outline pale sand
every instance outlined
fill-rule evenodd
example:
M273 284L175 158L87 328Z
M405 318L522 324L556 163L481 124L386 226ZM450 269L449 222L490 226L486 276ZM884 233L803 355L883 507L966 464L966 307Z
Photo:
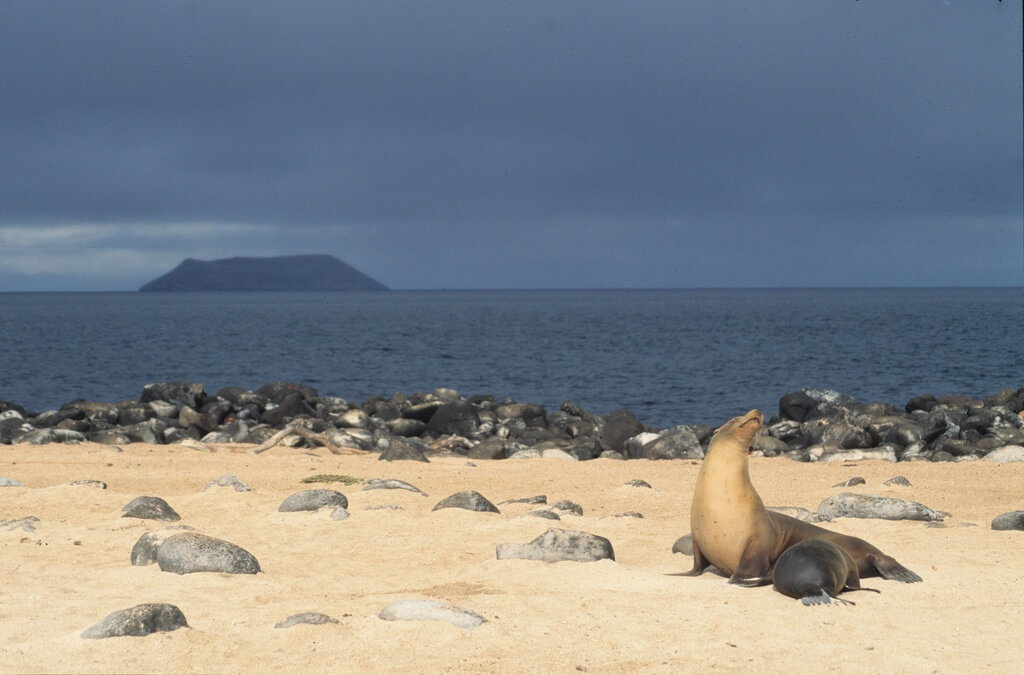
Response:
M699 465L691 461L533 460L477 461L475 467L458 457L435 458L431 463L378 461L375 456L338 456L279 447L255 457L239 446L211 454L176 446L128 445L123 454L98 444L0 447L0 475L23 481L26 487L0 487L0 520L37 516L37 532L0 531L0 671L11 672L575 672L1008 672L1022 668L1024 532L992 531L989 522L999 513L1024 508L1024 465L860 462L853 465L802 464L783 459L752 459L751 478L767 504L815 508L837 483L858 474L868 481L850 491L911 499L952 514L941 529L920 522L842 519L829 527L866 539L920 574L925 582L909 585L872 578L864 584L882 592L847 594L856 606L807 607L768 588L740 588L713 574L692 578L667 575L691 568L692 558L669 552L674 540L688 531L688 510ZM142 533L162 524L120 517L123 505L140 494L164 497L196 530L240 545L256 555L264 571L260 575L175 574L129 565L129 550ZM361 491L361 486L334 486L350 500L350 519L332 522L327 513L278 513L277 506L290 493L307 488L299 479L317 473L401 479L420 487L429 497L402 490ZM612 540L617 560L591 563L496 560L496 544L529 541L552 526L596 533ZM181 608L192 628L140 638L82 639L79 633L110 612L144 602L170 602ZM585 515L556 522L521 515L533 506L503 505L501 514L431 509L442 497L473 488L494 502L545 493L550 503L567 498L582 505ZM384 606L405 598L437 598L477 612L489 621L473 631L438 622L385 622L376 616ZM274 629L274 624L298 612L325 612L341 624ZM205 485L230 472L254 488L248 494ZM104 480L109 490L67 484L78 478ZM887 487L881 483L897 474L907 476L913 487ZM636 477L648 481L654 490L623 485ZM640 511L645 518L612 517L625 511ZM366 510L393 503L402 510Z

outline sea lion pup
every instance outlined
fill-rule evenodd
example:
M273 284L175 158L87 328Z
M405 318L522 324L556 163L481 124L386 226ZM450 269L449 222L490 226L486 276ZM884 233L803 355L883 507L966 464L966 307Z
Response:
M745 415L729 420L715 432L698 476L691 507L691 528L694 562L693 569L682 576L697 576L711 564L730 577L729 582L750 587L771 583L770 573L772 566L784 550L805 539L818 538L834 543L846 551L855 562L860 577L879 576L908 583L921 581L920 577L864 540L836 533L782 514L768 511L750 481L748 453L753 437L763 423L763 416L759 410L752 410Z
M799 599L806 605L830 604L833 600L841 604L856 604L837 597L840 592L861 590L879 592L875 589L861 588L857 565L845 550L824 539L815 538L804 540L786 549L775 562L772 571L772 582L776 590L788 596Z

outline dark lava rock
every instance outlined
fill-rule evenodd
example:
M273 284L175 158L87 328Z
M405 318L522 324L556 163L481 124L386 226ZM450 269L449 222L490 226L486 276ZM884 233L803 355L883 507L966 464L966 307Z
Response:
M213 572L233 574L256 574L261 570L257 560L251 553L229 542L193 532L185 532L168 537L157 549L156 561L161 570L181 574L201 572Z
M278 512L313 511L326 506L348 508L348 500L344 494L330 489L308 489L292 494L283 501L279 507Z
M432 510L434 511L447 508L459 508L474 511L500 513L499 509L492 503L476 491L468 490L453 494L439 502Z
M413 419L428 423L434 415L444 404L440 401L434 400L412 405L404 409L401 414L405 418Z
M643 488L653 489L651 485L648 482L641 479L634 479L626 482L625 486L630 486L634 487Z
M885 481L883 485L894 485L904 487L910 487L911 485L910 481L906 477L902 476L896 476Z
M696 433L689 426L677 426L642 446L640 454L636 456L652 459L699 459L704 457L704 450ZM636 455L629 455L631 459Z
M260 418L260 422L274 426L282 425L287 420L296 417L313 415L313 410L300 392L293 391L280 401L276 407L269 408L264 411Z
M850 487L858 485L866 484L866 480L862 477L856 476L851 478L846 481L841 482L834 485L831 487Z
M876 518L891 520L907 520L942 521L947 514L935 511L925 505L912 501L872 495L860 495L852 493L841 493L827 498L818 506L818 514L820 518L828 520L839 517Z
M469 449L467 453L467 457L473 459L504 459L507 453L508 444L503 440L497 437L493 437L484 440Z
M785 420L791 420L800 423L805 422L818 405L817 401L809 396L805 391L799 390L782 396L779 401L779 417Z
M326 614L310 612L293 615L273 626L278 629L289 628L299 624L307 624L320 625L329 623L338 624L338 620Z
M1024 510L1016 510L999 515L992 520L991 527L994 530L1024 530Z
M123 517L129 517L165 521L180 521L181 517L166 501L158 497L142 496L134 499L123 507Z
M425 462L430 462L421 448L406 440L396 437L390 439L388 447L381 451L378 459L381 461L392 461L407 460Z
M146 603L112 613L83 632L80 637L87 639L98 639L125 636L144 636L157 632L173 631L188 626L184 615L180 609L174 605L162 603Z
M427 429L427 424L421 420L409 418L397 417L386 421L385 425L390 432L398 436L407 437L417 437L422 435Z
M553 528L526 544L509 543L498 545L496 552L497 559L519 559L538 560L547 562L570 561L588 562L604 559L614 560L614 552L610 541L603 537L580 531Z
M427 427L428 431L439 435L454 434L461 436L472 436L477 432L480 422L478 410L473 404L467 401L457 401L450 403L446 403L439 407L429 420Z
M578 516L583 516L583 508L578 504L569 500L561 500L550 507L560 511L570 512Z
M257 390L257 393L265 398L269 401L280 404L295 394L299 394L302 399L307 402L312 402L319 398L319 394L316 389L307 385L290 382L277 381L265 384Z
M197 409L205 397L204 389L202 384L180 381L176 382L159 382L146 385L139 399L140 404L152 401L165 401L178 407L187 406Z
M625 409L620 409L611 413L605 418L605 422L600 434L600 445L605 450L626 453L626 440L646 430L645 426L637 419L633 413Z

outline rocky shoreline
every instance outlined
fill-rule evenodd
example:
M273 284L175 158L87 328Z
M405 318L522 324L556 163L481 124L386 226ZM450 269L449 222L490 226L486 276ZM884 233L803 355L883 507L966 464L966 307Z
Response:
M265 444L287 428L297 432L278 437L282 443L296 448L323 444L380 453L381 459L416 459L427 462L430 454L444 451L476 459L548 457L583 460L597 458L702 459L714 427L710 424L679 425L666 429L650 428L625 408L605 415L593 414L568 401L557 410L487 395L465 397L453 389L370 397L358 405L338 397L324 396L305 384L271 382L254 391L229 386L211 395L197 382L162 382L147 385L138 399L114 403L74 400L53 411L31 412L14 403L0 401L0 444L80 443L88 441L110 445L134 443ZM967 461L985 458L1000 461L1024 461L1024 387L1000 391L980 401L968 396L916 396L900 408L888 403L864 403L832 390L803 389L781 396L778 410L755 441L753 453L805 461L853 461L872 458L893 461Z

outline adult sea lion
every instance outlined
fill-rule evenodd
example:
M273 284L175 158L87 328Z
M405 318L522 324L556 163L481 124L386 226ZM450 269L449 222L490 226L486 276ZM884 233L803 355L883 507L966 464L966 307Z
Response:
M833 543L823 539L814 538L804 540L786 549L775 562L772 571L772 582L776 590L788 596L799 599L806 605L829 604L833 601L843 604L856 604L837 597L842 591L868 590L878 593L877 589L862 588L856 564L846 551Z
M865 541L858 538L839 534L785 515L768 511L750 481L748 453L753 437L763 423L763 415L756 409L728 421L714 433L697 479L691 510L691 528L694 562L693 569L682 576L696 576L712 565L730 577L729 582L746 586L768 585L773 564L787 548L805 539L820 538L839 546L854 560L860 577L879 576L908 583L921 581L921 577Z

